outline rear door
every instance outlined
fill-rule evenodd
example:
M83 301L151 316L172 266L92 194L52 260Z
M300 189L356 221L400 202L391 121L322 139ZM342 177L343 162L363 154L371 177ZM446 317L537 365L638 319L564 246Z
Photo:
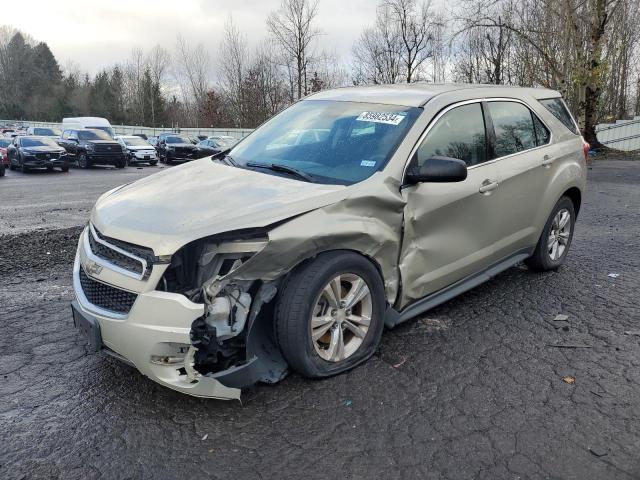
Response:
M399 266L402 283L402 296L397 307L402 308L421 298L486 268L496 261L495 244L502 234L501 223L500 178L487 137L482 101L478 100L454 105L439 114L429 127L413 159L420 165L437 155L461 159L467 163L468 175L465 181L453 183L424 183L407 187L402 191L406 199L403 241Z
M500 197L503 204L501 208L504 236L496 244L498 256L504 257L537 244L540 230L536 224L541 197L545 192L549 179L549 171L554 160L548 149L551 138L550 130L536 114L525 104L518 100L502 99L490 100L486 103L495 142L496 163L501 178Z

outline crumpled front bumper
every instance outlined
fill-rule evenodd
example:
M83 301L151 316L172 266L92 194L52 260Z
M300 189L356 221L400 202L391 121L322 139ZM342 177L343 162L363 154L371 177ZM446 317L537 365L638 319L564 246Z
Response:
M241 391L239 388L229 388L216 379L201 375L197 375L195 380L184 372L189 368L187 352L190 347L190 331L192 322L204 314L204 305L192 302L182 295L154 290L136 292L133 287L128 290L138 294L129 313L121 314L101 309L89 302L83 290L80 280L80 268L94 281L104 280L89 275L83 265L99 265L103 267L100 277L113 278L115 274L86 248L87 229L81 236L74 266L73 281L76 298L75 306L76 313L87 317L91 321L95 320L99 326L101 346L105 347L136 367L142 374L162 385L187 394L199 397L223 399L239 399ZM159 275L163 272L156 272L152 277Z

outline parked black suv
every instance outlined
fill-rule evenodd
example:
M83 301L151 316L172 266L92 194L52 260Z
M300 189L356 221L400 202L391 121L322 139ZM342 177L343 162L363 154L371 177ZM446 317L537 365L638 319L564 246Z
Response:
M203 157L198 148L187 136L176 133L164 133L159 135L156 149L161 162L169 164L176 162L184 162Z
M65 149L70 154L76 159L80 168L89 168L93 165L97 164L104 165L113 165L118 168L124 168L126 165L126 149L118 142L110 137L109 134L101 130L93 129L70 129L64 131L59 142Z
M67 152L50 137L40 136L17 136L7 148L7 157L8 155L11 170L19 169L24 173L34 168L45 168L50 172L56 167L60 168L63 172L67 172L69 168L68 157Z

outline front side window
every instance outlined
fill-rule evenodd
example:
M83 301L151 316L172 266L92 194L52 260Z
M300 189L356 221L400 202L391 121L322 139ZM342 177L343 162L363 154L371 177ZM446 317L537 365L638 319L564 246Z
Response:
M393 105L321 100L305 100L295 104L269 121L232 149L230 155L240 166L269 174L283 174L270 167L294 169L309 176L313 182L349 185L364 180L385 166L421 112L420 108Z
M473 103L453 108L441 117L429 132L417 152L419 166L423 165L430 157L441 156L464 160L468 167L487 161L486 134L481 103Z
M557 97L558 98L553 98L540 100L540 103L550 112L574 134L579 135L578 129L572 117L561 98Z
M496 102L489 102L488 106L495 132L495 153L498 158L516 153L536 147L537 143L532 114L528 108L524 105L519 103L506 101L504 102L498 101Z

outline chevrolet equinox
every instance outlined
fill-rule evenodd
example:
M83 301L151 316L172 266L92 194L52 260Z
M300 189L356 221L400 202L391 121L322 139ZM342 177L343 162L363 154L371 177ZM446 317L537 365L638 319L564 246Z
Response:
M266 122L233 148L108 191L99 199L80 238L73 273L76 299L72 303L74 323L87 337L91 351L102 350L131 365L157 383L194 396L229 399L238 398L242 388L258 382L276 383L291 369L314 379L346 372L370 357L378 346L385 325L390 328L456 296L522 261L538 272L558 268L567 258L586 180L585 153L588 148L558 92L544 89L458 85L415 84L344 88L320 92L303 99Z

